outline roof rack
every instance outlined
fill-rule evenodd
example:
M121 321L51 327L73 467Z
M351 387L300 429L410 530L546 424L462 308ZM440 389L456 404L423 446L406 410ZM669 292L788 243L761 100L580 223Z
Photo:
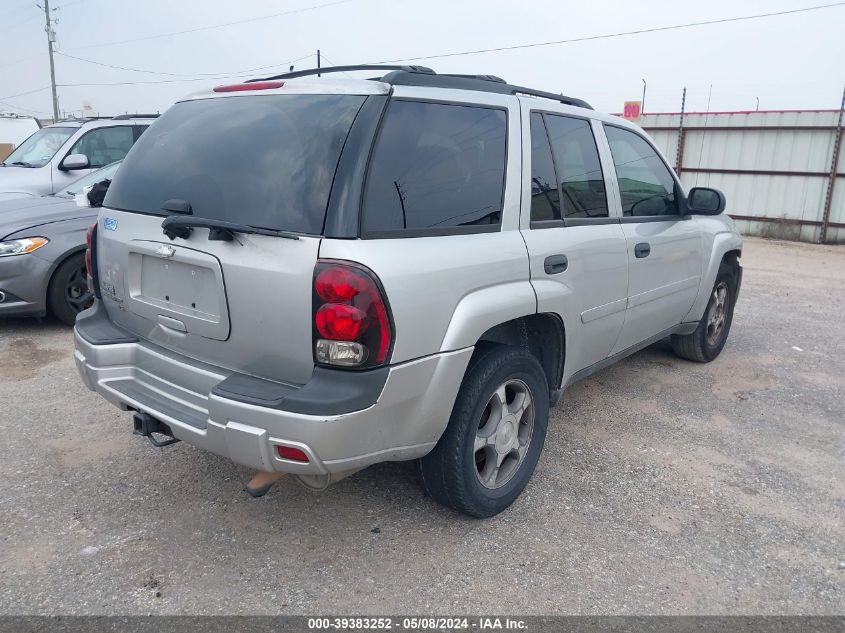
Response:
M391 71L381 77L369 79L396 85L422 86L469 90L515 95L526 95L553 100L568 105L589 109L593 109L589 103L581 99L509 84L502 78L492 75L438 74L428 67L411 65L362 64L358 65L338 66L308 69L281 74L263 78L249 79L246 83L271 80L288 79L325 74L365 70L378 70Z
M398 70L381 77L381 81L395 85L424 86L489 92L502 94L519 95L527 95L554 100L564 104L589 109L593 109L591 105L584 100L559 94L537 90L521 86L508 84L501 78L489 75L476 75L436 74L426 75L409 73Z
M127 114L118 115L113 117L105 117L115 120L125 120L137 118L157 118L161 115L158 113L153 114L139 113L131 114L127 113Z
M408 73L435 74L433 70L423 66L401 65L363 64L361 65L333 66L329 67L315 68L285 73L268 77L251 79L246 81L246 83L283 79L291 79L301 77L325 74L365 70L378 70L401 71Z

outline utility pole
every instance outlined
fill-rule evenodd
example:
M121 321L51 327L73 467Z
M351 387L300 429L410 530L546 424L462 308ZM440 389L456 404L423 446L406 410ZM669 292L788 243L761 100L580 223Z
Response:
M44 0L45 22L45 31L47 34L48 48L52 95L52 105L54 122L59 119L59 113L57 92L56 87L53 48L55 40L55 32L52 27L50 15L49 0Z
M319 70L321 67L321 54L320 49L317 49L317 69ZM321 73L318 72L317 76L321 78Z

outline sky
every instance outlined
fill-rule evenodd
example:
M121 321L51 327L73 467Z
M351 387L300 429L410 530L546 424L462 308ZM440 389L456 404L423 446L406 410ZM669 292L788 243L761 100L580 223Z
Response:
M593 0L589 2L486 0L149 0L51 0L57 38L55 63L61 111L80 113L85 104L101 115L162 111L179 98L198 89L286 70L292 63L298 70L316 66L316 49L321 49L323 66L367 63L587 37L830 4L836 0L715 0ZM408 61L444 72L497 75L513 83L587 99L598 111L621 112L624 101L642 99L643 79L647 82L645 112L679 112L683 87L687 87L687 112L714 111L748 110L759 109L838 109L845 83L845 2L831 8L775 17L512 50ZM49 69L43 11L35 6L36 0L0 0L0 109L46 117L51 111Z

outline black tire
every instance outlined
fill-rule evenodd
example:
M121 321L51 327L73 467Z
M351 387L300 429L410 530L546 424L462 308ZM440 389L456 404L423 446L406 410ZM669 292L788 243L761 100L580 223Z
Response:
M418 472L423 486L427 493L439 503L470 516L480 518L494 516L509 507L525 488L533 473L542 450L548 425L549 403L549 389L541 364L526 350L512 346L493 345L477 349L464 377L447 427L434 450L418 461ZM505 410L526 393L530 409L514 417L509 430L502 435L512 437L527 430L528 413L531 412L531 426L524 444L521 437L514 440L521 446L505 457L500 469L504 474L506 462L510 468L501 483L492 482L494 489L482 484L480 470L483 466L485 451L499 452L498 442L477 451L475 447L476 436L486 428L484 415L491 417L489 406L493 404L497 393L505 392L509 385L518 386L519 392ZM498 472L500 467L491 461L490 466Z
M78 313L90 306L93 301L93 295L89 292L87 284L87 276L85 268L84 254L80 253L69 257L61 263L55 271L50 281L47 296L48 307L51 313L62 322L69 325L73 325Z
M695 331L687 335L672 335L671 342L675 354L682 358L697 362L709 362L715 359L721 352L726 342L731 327L737 291L738 273L736 265L722 262L705 311ZM724 314L724 321L718 332L714 332L710 321L718 309L716 295L721 286L725 287L726 291Z

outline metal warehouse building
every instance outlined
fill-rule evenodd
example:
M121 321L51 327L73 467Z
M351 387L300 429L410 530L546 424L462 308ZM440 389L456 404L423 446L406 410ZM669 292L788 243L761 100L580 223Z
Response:
M736 220L741 231L746 234L814 242L845 243L845 161L841 153L843 116L840 110L768 111L643 114L640 124L654 139L669 161L673 163L685 187L710 186L723 190L728 200L727 212Z

